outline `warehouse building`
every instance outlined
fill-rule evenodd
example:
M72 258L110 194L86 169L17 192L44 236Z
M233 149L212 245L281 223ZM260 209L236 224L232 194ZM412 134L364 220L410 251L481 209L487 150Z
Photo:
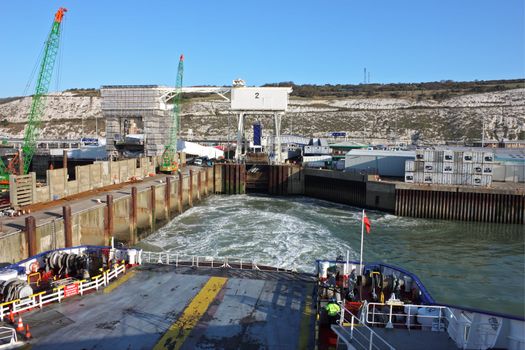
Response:
M403 178L405 174L405 162L408 160L413 160L415 156L415 151L397 151L375 150L360 150L356 149L346 153L345 160L345 172L361 172L371 174L376 174L380 176L393 177L398 177Z

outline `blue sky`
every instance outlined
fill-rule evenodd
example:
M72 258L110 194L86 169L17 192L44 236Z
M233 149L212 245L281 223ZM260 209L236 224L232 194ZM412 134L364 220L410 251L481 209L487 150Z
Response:
M22 95L47 35L55 12L61 6L68 7L62 41L59 89L97 87L108 84L150 84L175 85L178 56L182 53L186 56L184 85L229 85L234 78L242 77L251 85L283 81L320 84L359 83L363 80L363 67L371 72L370 81L379 83L451 80L457 81L523 78L525 74L525 57L524 0L319 0L315 1L275 0L258 1L246 0L141 1L75 0L0 0L0 97ZM53 81L52 90L58 86Z

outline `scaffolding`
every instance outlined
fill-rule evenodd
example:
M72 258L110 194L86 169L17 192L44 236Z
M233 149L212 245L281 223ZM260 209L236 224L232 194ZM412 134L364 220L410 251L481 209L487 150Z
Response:
M119 143L131 142L128 136L143 135L142 142L144 156L156 156L161 155L169 139L170 122L168 105L163 97L167 88L155 85L136 85L130 86L122 85L120 86L102 86L101 91L102 101L101 105L103 115L106 121L107 149L109 153L122 153L116 148ZM137 145L131 143L135 150Z

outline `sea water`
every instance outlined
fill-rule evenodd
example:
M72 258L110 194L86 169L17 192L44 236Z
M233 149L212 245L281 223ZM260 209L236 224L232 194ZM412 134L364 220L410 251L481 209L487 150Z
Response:
M358 261L361 235L361 209L305 197L274 197L255 195L237 195L233 196L212 196L175 218L167 225L146 239L144 243L156 246L160 249L187 255L197 255L219 257L236 257L254 260L258 263L313 272L315 259L333 259L349 251L351 259ZM377 211L366 211L371 223L371 232L364 237L364 261L369 262L375 261L393 264L404 268L418 275L437 302L478 308L523 316L525 304L525 246L523 226L519 225L472 223L400 217Z

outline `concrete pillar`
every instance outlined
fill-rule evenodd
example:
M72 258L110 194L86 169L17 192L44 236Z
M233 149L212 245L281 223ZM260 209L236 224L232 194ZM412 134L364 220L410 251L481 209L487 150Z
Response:
M151 223L150 227L152 232L155 231L156 217L156 186L152 185L150 188L151 193L150 194L150 200L151 216L150 214L151 219Z
M190 169L189 172L189 196L188 203L191 208L193 205L193 170Z
M64 225L65 243L65 247L72 247L73 245L72 230L72 222L71 207L69 206L63 206L63 217Z
M170 177L166 177L165 196L166 216L168 221L170 219L171 201L171 179Z
M131 195L130 218L130 235L129 242L130 244L134 244L136 240L137 227L138 205L138 196L137 187L133 186L131 189Z
M241 158L242 154L242 144L244 136L244 113L240 113L238 117L237 141L235 155L235 159L238 160Z
M25 228L27 248L28 253L28 257L31 257L37 254L36 230L36 219L32 216L30 216L25 218Z
M113 200L113 196L108 194L106 197L106 206L107 204L106 213L106 220L105 235L104 240L105 244L109 245L110 237L113 233L114 229L114 215Z

